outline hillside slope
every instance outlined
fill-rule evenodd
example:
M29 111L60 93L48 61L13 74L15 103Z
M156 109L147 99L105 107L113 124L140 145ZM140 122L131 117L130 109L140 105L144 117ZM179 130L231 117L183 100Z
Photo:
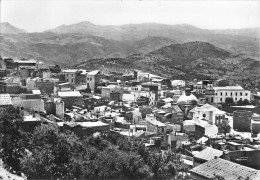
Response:
M172 44L144 55L140 54L136 54L129 56L126 58L107 58L95 59L80 63L70 67L77 68L85 68L90 70L99 69L108 71L123 72L127 72L130 70L137 69L174 79L185 79L189 80L194 79L215 79L222 78L227 75L232 75L236 71L238 75L242 72L250 78L251 73L260 67L259 61L243 56L236 55L208 43L202 42L188 42L190 43L178 44Z
M171 25L154 23L133 24L117 26L106 26L96 25L87 21L86 22L76 23L78 24L64 25L47 31L58 33L61 34L74 33L78 33L91 35L103 37L107 39L111 39L121 41L137 41L141 39L144 39L150 36L162 37L166 38L171 39L178 43L182 43L194 41L202 41L210 43L218 47L229 50L235 53L242 53L247 54L251 56L257 57L260 55L259 48L259 39L260 39L259 35L258 28L237 29L229 30L210 30L198 28L194 26L186 24Z
M161 57L170 59L175 65L185 65L191 63L191 62L200 58L227 58L231 56L231 53L224 50L216 47L211 44L203 42L188 42L190 43L178 44L173 44L169 46L164 47L150 53L148 54L157 57Z
M2 23L0 24L1 28L1 33L6 34L13 34L26 33L26 30L20 29L14 26L7 22Z
M28 58L32 58L52 64L59 64L63 66L70 64L76 64L95 58L125 58L133 54L140 54L144 55L151 52L174 43L184 43L196 41L206 42L230 52L234 54L241 54L255 59L259 59L260 52L259 50L260 46L259 39L248 36L247 33L237 30L237 35L231 32L222 33L218 34L214 31L202 29L187 24L175 25L170 25L151 23L116 26L102 26L87 22L83 22L75 24L61 26L52 30L40 33L20 33L24 31L9 24L9 27L13 27L8 34L3 33L0 37L0 54L5 57ZM178 54L171 54L176 57L176 61L186 63L185 59L179 59ZM204 49L197 49L195 54L199 54L198 53ZM195 57L192 53L188 55L191 58ZM245 32L251 32L249 29Z
M86 35L84 34L58 34L48 32L44 33L38 33L14 34L7 34L3 36L0 36L1 40L0 42L1 54L2 56L23 58L35 58L39 60L44 61L51 64L59 64L65 66L68 64L75 64L87 60L95 58L124 57L126 57L132 54L139 53L143 53L145 54L167 45L173 43L174 41L170 39L158 37L148 37L143 40L140 40L136 42L124 41L109 40L102 37Z

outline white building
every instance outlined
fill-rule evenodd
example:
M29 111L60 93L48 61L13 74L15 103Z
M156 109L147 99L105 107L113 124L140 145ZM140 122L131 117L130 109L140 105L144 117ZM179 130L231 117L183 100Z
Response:
M206 104L200 107L197 107L193 108L190 112L192 114L193 120L202 119L212 125L217 125L221 123L225 118L226 111L222 111L215 107L209 104Z
M93 93L96 88L97 83L100 82L101 76L101 71L99 70L93 70L95 71L88 72L86 78L86 84L89 84L91 91L92 89Z
M171 83L172 86L179 86L184 87L185 85L185 81L183 80L172 80Z
M224 103L226 98L228 97L232 97L234 101L235 102L240 101L238 100L242 99L242 101L246 99L250 101L251 99L251 92L247 90L245 90L240 86L227 86L223 87L213 87L213 88L215 91L215 103Z
M38 68L38 64L40 64L35 60L15 60L14 62L18 64L18 68L21 69L36 69Z

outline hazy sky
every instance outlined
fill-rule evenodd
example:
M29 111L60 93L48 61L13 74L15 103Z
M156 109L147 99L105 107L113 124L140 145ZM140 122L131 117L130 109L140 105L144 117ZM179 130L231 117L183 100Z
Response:
M89 21L95 24L102 25L115 25L151 22L170 24L180 24L185 23L194 25L201 28L212 29L227 29L234 28L257 27L260 23L260 0L250 1L246 0L242 1L226 0L210 1L184 0L180 1L160 0L107 0L105 1L97 0L27 0L1 0L1 22L8 22L19 28L24 29L30 32L38 32L53 28L63 24L71 24L83 21Z

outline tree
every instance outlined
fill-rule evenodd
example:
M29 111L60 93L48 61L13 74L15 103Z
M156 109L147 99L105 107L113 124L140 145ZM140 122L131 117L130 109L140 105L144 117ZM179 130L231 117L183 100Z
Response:
M259 100L254 99L254 100L251 101L252 105L258 106L259 104L260 106L260 104Z
M27 134L22 130L22 119L20 115L18 114L16 109L12 107L8 107L0 110L0 121L1 125L0 127L0 131L2 135L2 139L1 143L2 149L2 158L4 165L7 169L13 173L20 175L21 173L21 166L20 160L25 152L25 147L24 145L27 138Z
M238 102L237 100L237 105L242 105L243 103L242 98L240 98Z
M233 104L234 102L233 98L232 97L228 97L226 98L225 99L225 103L229 105L229 104Z
M231 128L227 121L223 121L219 126L220 129L223 130L223 131L226 137L226 134L230 132Z
M242 104L245 105L249 105L250 103L248 99L244 99Z
M36 178L45 179L58 178L73 179L76 175L72 171L74 165L72 159L79 155L84 149L81 142L79 140L73 133L68 132L60 133L58 127L52 124L53 125L43 125L36 127L30 139L30 145L29 149L30 153L23 157L21 161L23 171L28 178Z

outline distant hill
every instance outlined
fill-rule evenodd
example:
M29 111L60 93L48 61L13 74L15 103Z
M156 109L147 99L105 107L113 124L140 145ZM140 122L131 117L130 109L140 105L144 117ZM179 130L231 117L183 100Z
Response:
M157 56L170 59L172 61L177 65L182 64L184 65L189 63L200 58L227 58L231 56L231 53L224 50L220 48L216 47L211 44L203 42L188 42L190 43L178 44L173 44L169 46L164 47L150 53L148 54L153 56Z
M172 44L146 54L134 54L125 58L104 58L88 60L88 61L80 63L70 67L77 68L85 68L90 70L97 69L119 72L127 72L130 70L137 69L170 78L177 79L185 79L189 80L194 79L210 79L223 78L225 75L233 73L236 68L236 72L246 72L250 75L252 71L254 71L260 67L259 61L240 55L237 55L208 43L204 42L188 42L190 43L176 44Z
M173 43L174 41L170 39L158 37L148 37L142 40L137 41L137 42L109 40L102 37L86 35L84 34L57 34L50 32L46 32L44 33L37 33L15 34L5 34L0 42L2 56L23 58L21 57L30 58L35 58L46 62L52 64L59 64L63 66L79 63L90 59L97 58L122 57L120 58L126 57L132 54L139 53L143 53L145 54L167 45Z
M3 22L5 23L1 23L1 33L6 34L13 34L26 33L26 30L20 29L14 26L7 22Z
M9 27L8 33L2 33L0 37L0 48L2 56L22 58L35 58L53 64L59 64L63 66L78 64L91 59L104 58L125 58L133 54L139 54L144 55L171 44L182 44L195 41L205 42L234 54L247 56L258 60L260 53L259 38L253 38L255 31L245 30L239 30L235 33L227 31L217 31L198 28L194 26L186 24L174 25L170 25L153 23L135 24L116 26L103 26L94 24L88 21L70 25L63 25L47 31L38 33L28 33L7 23L3 26ZM200 51L205 52L199 46L197 50L193 49L194 52L186 52L190 58L195 56ZM176 56L176 62L183 61L178 55L168 51L169 55ZM179 51L182 51L182 46L173 45L173 47L180 48ZM244 32L251 32L250 36ZM194 43L191 47L195 47ZM167 51L169 47L164 50Z
M210 43L218 47L229 50L236 53L241 53L248 54L257 58L260 54L259 49L259 39L260 39L259 35L258 28L254 28L226 30L210 30L198 28L194 26L187 24L170 25L164 24L153 23L133 24L117 26L112 26L96 25L90 22L86 21L80 23L68 25L63 25L53 29L48 30L48 31L61 34L72 33L78 33L91 35L103 37L107 39L111 39L121 41L136 41L150 37L162 37L174 40L175 42L182 43L194 41L202 41Z
M213 30L214 33L219 34L237 35L242 36L246 36L254 38L260 38L260 28L258 27L254 27L256 28L246 28L236 29L220 30Z

